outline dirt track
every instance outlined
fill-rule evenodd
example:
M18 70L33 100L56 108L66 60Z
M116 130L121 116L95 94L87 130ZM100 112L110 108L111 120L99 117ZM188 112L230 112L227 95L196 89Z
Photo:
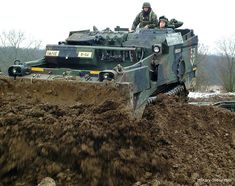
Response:
M234 185L235 169L235 114L223 109L208 107L199 107L182 103L175 98L161 96L155 105L151 105L146 109L142 120L138 122L130 119L125 110L119 103L110 100L98 105L85 105L77 104L72 106L48 104L29 96L20 96L10 93L3 93L4 87L0 88L0 98L0 185L37 185L43 178L48 176L54 179L57 185L77 185L122 186L147 184L148 185L198 185L210 184L215 185Z

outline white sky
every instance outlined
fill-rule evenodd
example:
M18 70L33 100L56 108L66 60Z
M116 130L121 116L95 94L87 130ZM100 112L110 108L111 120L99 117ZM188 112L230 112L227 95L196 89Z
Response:
M37 40L41 40L44 46L49 43L52 44L65 39L68 35L69 31L84 29L91 29L94 24L101 30L107 27L113 28L117 25L130 28L135 17L141 10L144 0L101 0L97 1L93 0L65 0L0 0L1 4L0 13L0 32L13 29L22 31L29 35L33 36ZM235 34L235 13L234 9L235 5L235 0L176 0L149 0L155 13L159 16L164 15L170 19L173 18L184 22L183 28L192 28L199 37L200 43L203 43L209 46L211 51L214 50L215 42L221 39L226 38Z

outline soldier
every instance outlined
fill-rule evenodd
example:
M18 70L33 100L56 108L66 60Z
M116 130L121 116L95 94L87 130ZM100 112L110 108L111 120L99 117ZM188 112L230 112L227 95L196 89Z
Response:
M142 9L143 9L136 17L134 21L131 29L132 31L135 30L138 25L139 25L139 28L152 28L157 27L158 22L157 20L157 16L153 11L151 8L151 6L149 2L147 2L143 3L143 5Z
M159 16L159 22L158 27L161 29L166 28L168 24L168 20L165 16L161 16L160 18Z

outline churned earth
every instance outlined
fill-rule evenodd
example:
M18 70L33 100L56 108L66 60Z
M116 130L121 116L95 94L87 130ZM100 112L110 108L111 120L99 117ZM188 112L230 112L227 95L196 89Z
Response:
M72 105L52 104L35 97L6 91L7 84L2 83L0 90L0 185L37 185L43 178L48 177L53 178L57 186L64 185L117 186L140 185L219 185L235 185L235 114L224 109L206 106L196 106L181 102L175 97L160 96L155 104L148 106L145 111L142 119L138 121L131 118L122 103L110 99L98 104L82 104L78 102Z

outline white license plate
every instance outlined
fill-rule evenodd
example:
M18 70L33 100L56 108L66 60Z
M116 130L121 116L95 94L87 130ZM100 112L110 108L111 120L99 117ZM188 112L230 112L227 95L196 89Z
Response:
M53 50L47 50L46 52L46 56L59 56L59 51Z
M83 58L92 58L92 52L83 52L79 51L78 53L78 57Z

